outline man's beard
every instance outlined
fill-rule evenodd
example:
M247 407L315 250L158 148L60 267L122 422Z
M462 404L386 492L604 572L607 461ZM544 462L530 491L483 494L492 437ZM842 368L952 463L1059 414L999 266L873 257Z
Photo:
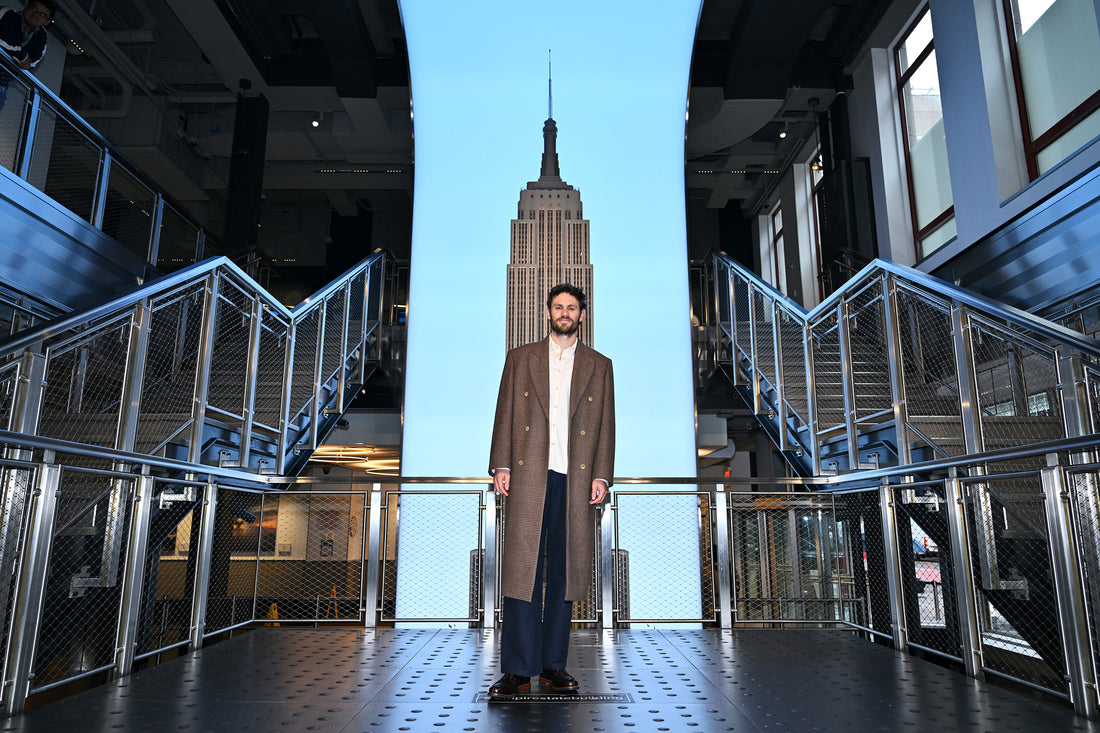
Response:
M580 326L580 320L572 320L568 326L562 326L556 321L550 318L550 327L552 332L559 335L568 336L574 335L578 330Z

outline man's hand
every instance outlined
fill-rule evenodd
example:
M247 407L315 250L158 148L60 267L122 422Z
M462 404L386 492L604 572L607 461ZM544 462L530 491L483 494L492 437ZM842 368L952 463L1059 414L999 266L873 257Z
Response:
M590 505L601 504L608 495L607 485L601 480L593 480L592 484Z
M499 469L494 472L493 481L495 491L505 496L509 496L510 476L510 470L504 469Z

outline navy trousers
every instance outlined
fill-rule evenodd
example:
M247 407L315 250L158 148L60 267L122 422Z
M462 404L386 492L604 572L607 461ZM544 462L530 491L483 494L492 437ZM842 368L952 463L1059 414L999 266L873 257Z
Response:
M504 597L501 636L501 671L530 678L545 669L565 669L572 615L572 602L565 600L566 578L566 504L567 476L550 470L548 474L540 544L539 559L531 601L523 601L508 597ZM545 595L542 586L545 578Z

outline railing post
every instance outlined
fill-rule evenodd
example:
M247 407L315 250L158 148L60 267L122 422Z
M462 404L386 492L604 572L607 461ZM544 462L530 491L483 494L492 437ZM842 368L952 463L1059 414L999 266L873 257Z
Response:
M32 435L36 434L41 408L47 363L45 355L28 350L24 354L20 368L14 397L11 408L11 431ZM6 449L10 457L30 460L31 451L14 449Z
M893 642L894 648L898 651L906 651L908 642L905 612L904 593L900 568L900 556L898 544L897 518L891 484L884 478L879 488L879 501L883 531L884 555L886 570Z
M239 454L239 464L242 469L247 469L249 465L251 441L255 418L255 407L259 366L259 356L262 332L264 306L259 298L253 298L251 305L251 318L244 376L244 403L242 407L242 423Z
M199 537L192 602L191 648L197 650L202 647L205 634L211 563L213 559L213 542L218 503L218 486L209 480L204 489Z
M808 438L811 450L812 469L815 476L822 475L820 440L818 435L819 427L819 422L816 395L817 391L817 384L813 351L813 329L810 323L806 322L803 329L804 351L804 359L806 379L807 409L808 414L807 418Z
M318 326L315 343L313 378L313 390L312 407L310 417L308 450L312 452L317 449L320 438L319 422L324 413L321 403L322 381L325 377L323 373L325 338L327 319L327 300L322 300L317 307L318 313Z
M112 165L112 157L106 149L100 149L100 162L91 209L91 224L97 229L102 231L105 216L106 204L108 197L109 182Z
M772 317L772 345L774 366L775 370L776 418L778 424L779 444L779 451L786 452L791 450L787 424L788 413L787 409L786 388L784 377L781 332L781 310L776 302L772 299L770 306Z
M911 441L909 437L906 388L904 381L900 325L895 280L890 276L885 274L882 278L884 311L890 384L891 389L896 436L896 448L898 455L898 464L903 466L911 463Z
M9 716L22 712L31 687L34 658L52 545L54 520L61 481L62 469L60 465L44 462L38 466L35 486L29 504L28 523L24 549L11 616L11 639L7 657L5 688L5 711ZM52 461L54 456L48 455L45 461Z
M373 483L369 498L366 583L364 593L364 620L366 628L375 629L377 624L379 601L381 566L381 535L384 492L380 483Z
M289 438L290 427L290 413L294 382L294 364L296 344L297 324L296 320L291 320L287 327L287 337L284 355L283 386L283 393L280 408L278 447L278 465L277 469L280 474L285 473L289 462L289 456L292 449Z
M718 594L718 611L720 622L720 627L727 630L732 628L733 618L729 533L729 514L726 487L723 483L715 484L714 500L715 512L715 522L714 535L717 554L718 582L717 586Z
M979 415L979 405L972 346L969 334L970 325L963 306L956 300L951 306L951 315L953 347L959 393L965 454L973 454L981 452L983 443Z
M337 400L336 409L339 414L343 413L346 407L345 398L347 382L348 342L348 325L350 313L351 287L350 278L344 285L343 307L340 338L340 356L338 369ZM360 364L363 360L363 355L361 351Z
M753 407L753 415L761 415L764 410L761 392L758 347L759 330L757 324L754 292L755 288L750 282L747 287L748 320L750 343L750 383L752 391ZM734 367L736 372L736 352L735 352Z
M974 580L971 561L971 553L966 527L965 504L962 487L955 469L951 469L951 476L945 482L946 506L948 518L951 552L960 640L960 653L967 675L976 678L981 676L981 651Z
M1090 641L1088 617L1079 552L1069 503L1070 497L1065 485L1065 475L1060 467L1053 465L1040 470L1040 477L1043 494L1054 583L1071 700L1078 715L1095 719L1097 715L1097 681Z
M497 543L496 520L497 510L495 489L490 485L485 495L484 508L483 545L484 550L481 571L482 605L483 610L482 623L482 628L492 629L496 627L496 615Z
M115 657L116 675L120 677L131 673L136 650L147 555L149 527L153 490L155 480L146 473L137 478L137 490L134 496L124 577L122 586L120 615Z
M154 205L150 233L148 243L147 256L148 262L156 266L159 256L159 252L162 230L163 217L165 202L163 194L155 192Z
M614 597L614 588L617 582L615 574L616 565L614 555L614 546L615 496L612 490L608 499L601 505L600 514L600 533L601 603L600 628L607 630L613 629L615 620Z
M842 298L837 305L836 310L839 353L839 367L843 392L845 428L847 439L849 471L857 471L860 467L856 395L852 361L852 351L848 321L848 301Z
M16 166L18 176L25 181L30 181L34 156L34 142L36 137L41 115L41 95L37 90L32 88L29 94L29 102L26 108L20 146L20 156Z
M208 277L205 289L205 306L202 320L197 361L188 454L188 463L201 463L206 410L207 406L212 359L217 333L220 281L217 271Z

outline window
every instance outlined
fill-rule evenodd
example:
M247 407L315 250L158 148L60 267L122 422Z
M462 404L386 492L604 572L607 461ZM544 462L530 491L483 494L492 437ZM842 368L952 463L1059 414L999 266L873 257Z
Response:
M923 259L954 237L956 230L940 94L938 74L929 9L925 8L895 48L895 61L903 138L913 224L919 259Z
M1007 40L1017 94L1029 175L1031 181L1048 171L1100 133L1100 43L1095 4L1089 0L1002 0L1009 31Z

